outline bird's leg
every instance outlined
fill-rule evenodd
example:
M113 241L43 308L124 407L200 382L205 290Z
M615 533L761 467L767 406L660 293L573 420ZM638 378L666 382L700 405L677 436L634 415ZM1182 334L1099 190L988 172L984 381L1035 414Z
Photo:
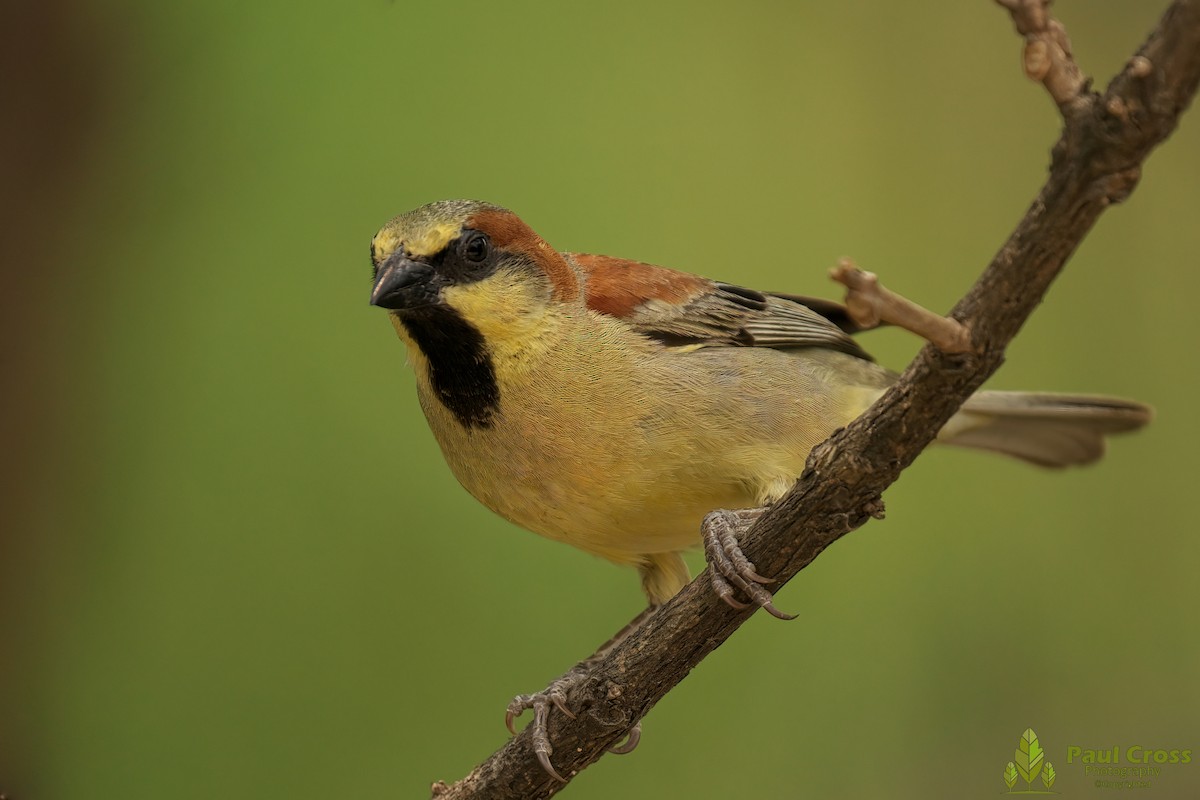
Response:
M570 718L576 718L566 702L567 693L586 677L592 667L600 661L614 648L642 624L658 606L650 606L644 610L587 658L581 661L561 676L553 681L541 692L517 695L507 707L505 723L512 734L516 734L514 720L526 710L534 709L534 718L529 727L534 751L540 764L547 773L561 781L566 781L554 768L550 761L553 750L549 740L547 721L552 706ZM637 745L640 739L641 725L640 720L629 732L624 742L609 748L609 753L624 754L631 752Z
M779 619L790 620L796 617L779 611L773 604L773 595L762 586L775 581L759 574L743 553L738 542L738 535L766 511L766 507L748 509L730 510L722 509L711 512L703 519L702 530L706 560L710 564L713 589L720 598L733 607L743 609L749 606L734 597L734 587L741 590L755 604Z

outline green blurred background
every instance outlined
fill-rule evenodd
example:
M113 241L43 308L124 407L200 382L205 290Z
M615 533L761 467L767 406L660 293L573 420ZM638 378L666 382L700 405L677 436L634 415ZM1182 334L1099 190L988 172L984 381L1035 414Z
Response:
M455 780L504 742L503 708L514 693L540 688L640 610L636 575L512 527L473 502L448 473L418 408L403 351L381 311L369 307L368 239L389 216L438 198L470 196L510 206L556 246L662 263L755 287L837 296L824 271L845 254L932 308L945 310L967 289L1040 187L1059 124L1045 91L1023 79L1012 24L993 3L429 3L142 2L52 2L6 11L4 180L5 492L0 559L0 789L16 799L426 797L431 780ZM1135 397L1157 406L1157 421L1094 468L1051 474L985 455L929 451L887 495L888 516L840 542L779 594L796 623L756 616L651 712L639 751L592 767L567 790L575 797L842 797L992 796L1024 728L1036 729L1066 797L1094 793L1066 746L1200 748L1196 477L1195 299L1200 292L1200 122L1194 114L1151 160L1131 201L1107 213L1015 344L993 387L1088 391ZM1058 7L1084 69L1103 85L1142 40L1166 3L1062 1ZM1200 763L1171 768L1151 787L1158 798L1196 795ZM919 345L899 332L864 337L883 362L900 369Z

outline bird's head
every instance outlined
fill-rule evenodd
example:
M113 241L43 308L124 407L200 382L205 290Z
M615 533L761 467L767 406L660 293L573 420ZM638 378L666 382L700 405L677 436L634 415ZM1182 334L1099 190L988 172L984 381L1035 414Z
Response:
M432 203L393 218L374 237L370 248L375 279L370 303L388 309L400 319L439 307L447 307L475 325L487 327L489 320L532 314L554 302L569 303L580 298L579 277L563 258L510 210L482 202L467 200L451 200Z

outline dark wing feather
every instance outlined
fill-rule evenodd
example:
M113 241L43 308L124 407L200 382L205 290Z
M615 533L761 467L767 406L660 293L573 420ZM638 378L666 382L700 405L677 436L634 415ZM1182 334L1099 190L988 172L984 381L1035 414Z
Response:
M841 305L827 301L814 301L815 309L796 296L768 294L644 263L594 255L563 254L585 277L588 308L623 320L640 333L671 346L696 345L757 346L781 349L820 347L837 350L871 361L870 357L841 326L850 321Z
M888 323L882 323L869 327L863 327L853 320L844 304L820 298L784 293L770 292L772 296L798 303L811 309L848 334L854 334L880 327L885 327Z

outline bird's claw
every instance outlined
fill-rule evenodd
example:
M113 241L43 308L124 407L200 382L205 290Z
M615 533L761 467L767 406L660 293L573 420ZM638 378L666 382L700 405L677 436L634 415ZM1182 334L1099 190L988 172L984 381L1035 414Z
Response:
M546 690L538 693L517 695L506 709L505 722L507 729L515 736L517 732L514 723L515 719L528 709L534 709L534 719L530 726L530 732L534 753L545 772L562 782L567 782L554 768L550 761L553 749L548 736L547 723L550 707L554 706L570 718L575 718L575 714L568 707L565 699L566 687L570 685L566 676L551 684Z
M608 748L608 752L620 755L631 753L636 748L640 741L641 733L641 723L639 720L629 731L623 743L613 745Z
M572 712L566 703L565 688L557 681L541 693L517 695L510 703L506 710L505 721L506 726L513 736L517 733L514 722L524 711L533 708L536 714L538 708L548 704L552 704L568 717L574 719L576 715Z
M507 707L504 722L511 734L516 735L515 721L525 710L534 709L534 717L529 727L534 753L545 772L560 781L566 782L549 761L554 751L549 739L547 723L551 707L556 708L569 718L575 719L576 715L567 704L566 697L568 690L583 677L585 673L574 671L554 681L543 692L517 695ZM627 754L637 747L641 734L641 725L639 721L629 732L623 742L607 749L616 754Z
M762 586L775 581L759 574L743 553L737 540L738 529L761 514L762 509L753 509L740 512L722 509L712 512L705 517L702 526L706 559L711 567L711 579L714 591L725 602L736 609L745 609L749 605L734 597L735 587L739 589L757 605L778 619L789 620L797 617L780 611L773 605L773 595Z

